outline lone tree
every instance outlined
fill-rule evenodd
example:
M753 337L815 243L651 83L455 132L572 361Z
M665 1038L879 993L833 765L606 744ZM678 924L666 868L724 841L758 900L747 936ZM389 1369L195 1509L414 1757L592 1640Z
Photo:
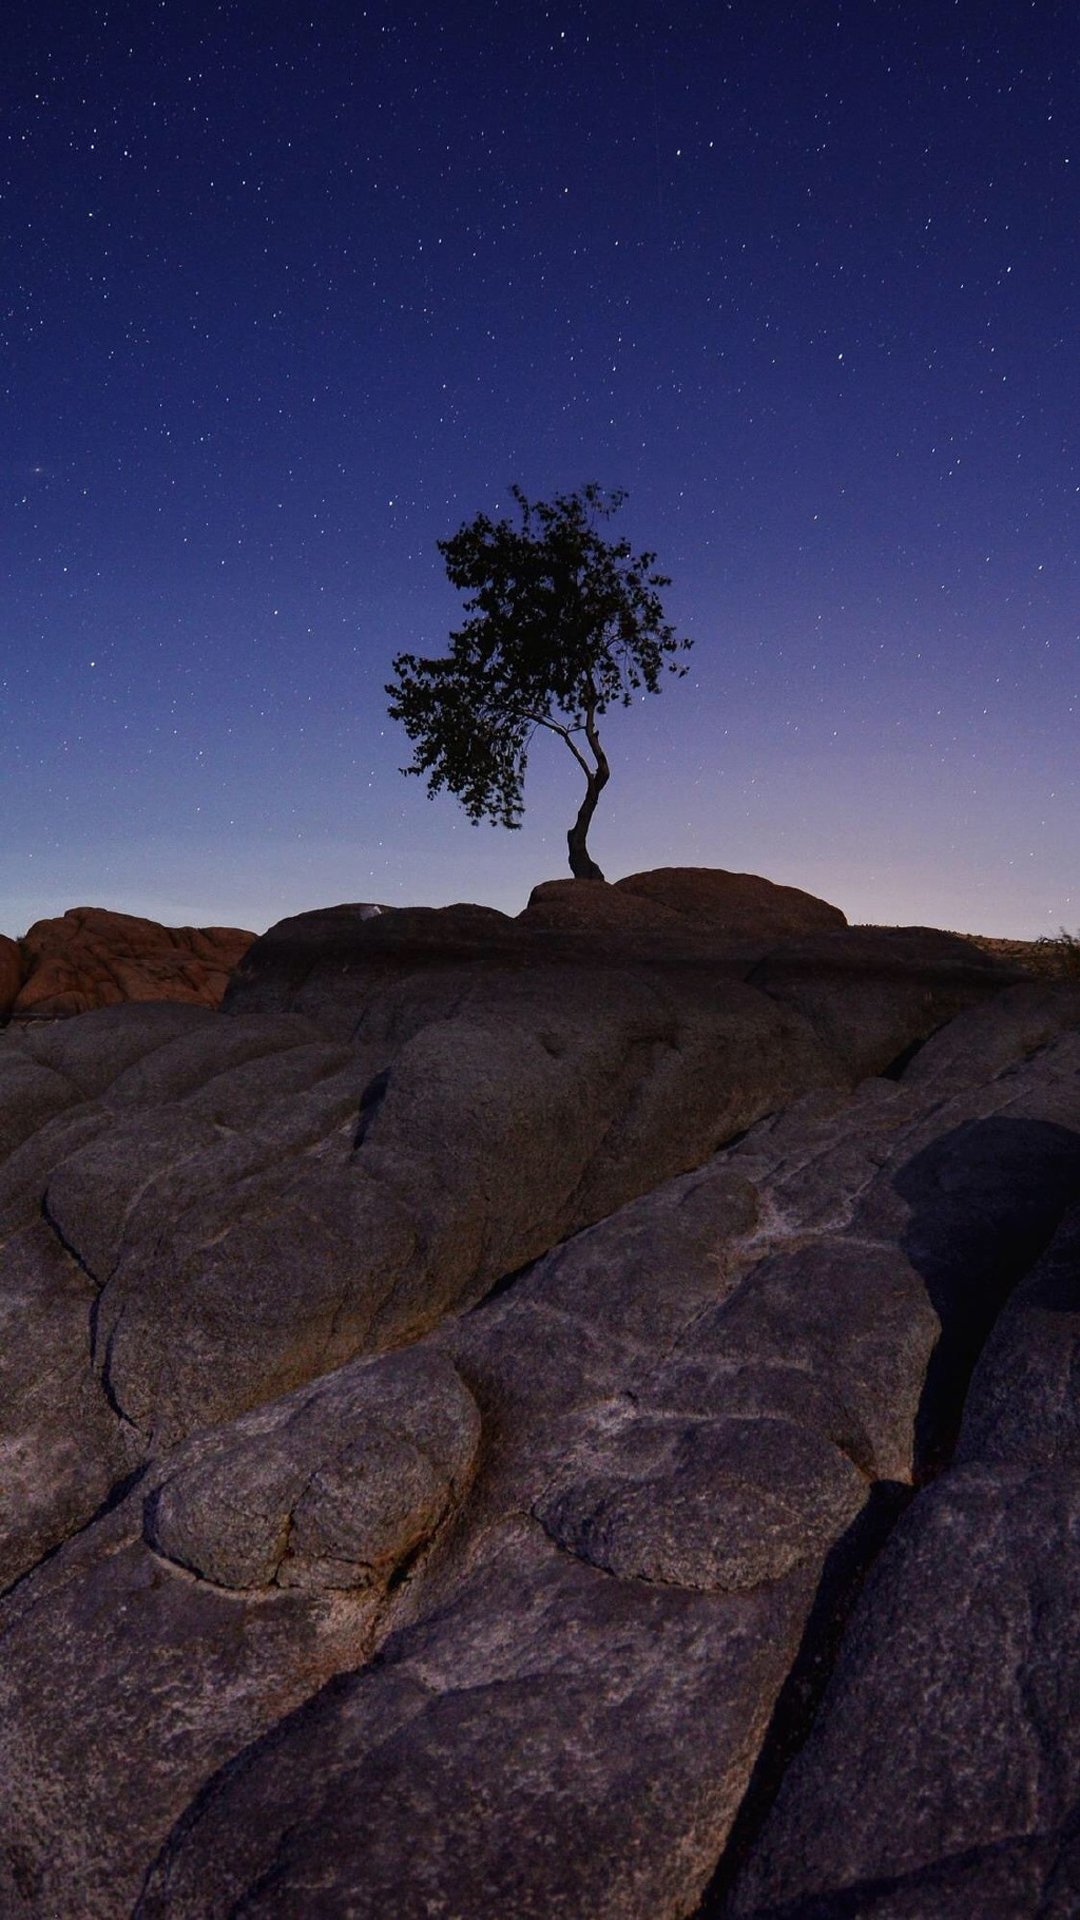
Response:
M610 770L597 730L597 721L613 703L628 706L635 691L658 692L663 668L682 675L688 669L670 657L691 646L665 620L659 592L670 580L654 570L654 553L633 554L627 540L605 540L597 524L617 512L626 494L592 485L533 504L514 487L521 525L480 515L438 545L451 583L466 594L466 619L443 658L428 659L405 653L394 657L389 714L402 723L415 749L404 774L426 774L430 796L445 787L459 799L473 822L486 818L510 828L520 827L528 752L538 727L548 729L563 741L585 775L586 792L568 838L570 868L575 878L604 878L587 849L587 833Z

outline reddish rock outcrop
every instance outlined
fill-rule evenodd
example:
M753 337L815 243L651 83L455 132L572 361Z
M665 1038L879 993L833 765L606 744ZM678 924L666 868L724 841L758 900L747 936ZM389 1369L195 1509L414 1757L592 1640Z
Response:
M24 960L18 943L4 935L0 935L0 1022L8 1017L22 984L24 972Z
M19 943L4 940L0 950L0 1017L47 1018L76 1014L126 1001L170 1000L213 1007L221 1003L230 972L254 941L254 934L237 928L168 928L150 920L97 908L78 907L57 918L38 921ZM6 995L9 974L16 985L9 999Z

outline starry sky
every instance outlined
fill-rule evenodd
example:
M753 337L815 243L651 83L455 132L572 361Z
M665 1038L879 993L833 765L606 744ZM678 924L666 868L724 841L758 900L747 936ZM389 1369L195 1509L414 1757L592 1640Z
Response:
M535 500L591 481L629 493L616 529L659 555L668 615L695 643L688 676L607 722L611 777L589 843L609 877L668 863L747 869L825 895L853 919L1030 937L1080 923L1079 29L1074 0L497 0L339 4L337 0L41 0L0 27L0 545L0 709L3 743L0 929L90 903L179 923L266 926L286 914L343 900L433 904L471 898L517 912L535 881L567 873L565 840L582 779L561 742L541 738L531 759L522 831L470 825L456 802L398 774L411 752L382 692L397 650L439 654L461 610L434 544L479 512L509 513L514 482Z

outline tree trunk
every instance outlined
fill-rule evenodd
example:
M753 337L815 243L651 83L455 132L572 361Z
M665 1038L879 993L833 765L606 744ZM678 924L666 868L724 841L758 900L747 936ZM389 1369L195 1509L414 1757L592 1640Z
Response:
M595 729L593 709L589 708L586 718L586 736L596 764L593 769L587 769L587 781L586 794L574 823L567 835L571 873L576 879L604 880L603 872L588 853L587 836L600 794L610 777L610 768Z

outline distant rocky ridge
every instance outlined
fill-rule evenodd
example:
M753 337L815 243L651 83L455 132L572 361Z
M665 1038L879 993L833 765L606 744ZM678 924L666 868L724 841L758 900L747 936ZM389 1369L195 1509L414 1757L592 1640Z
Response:
M232 928L169 928L139 917L91 907L77 907L58 918L38 921L19 941L0 934L0 1020L67 1016L126 1001L171 1000L205 1006L219 1006L231 971L251 945L255 934Z
M1080 1515L1080 986L1028 978L963 940L927 929L849 929L827 904L753 878L675 869L621 883L549 882L515 920L483 908L332 909L282 922L243 954L219 1011L193 1005L115 1005L66 1019L15 1021L0 1036L0 1586L1 1914L33 1920L201 1920L456 1915L461 1920L802 1920L1064 1915L1080 1907Z

